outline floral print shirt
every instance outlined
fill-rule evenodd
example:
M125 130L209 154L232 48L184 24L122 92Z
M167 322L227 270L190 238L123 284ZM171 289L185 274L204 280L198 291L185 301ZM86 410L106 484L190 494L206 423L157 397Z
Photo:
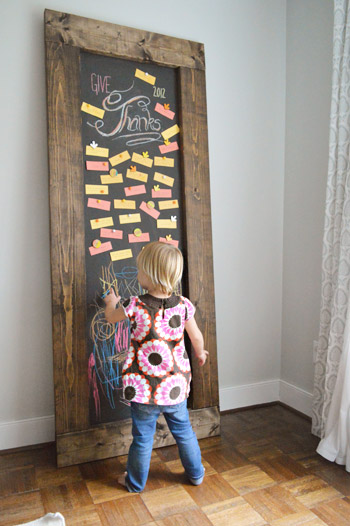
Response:
M124 303L124 310L130 322L131 338L131 344L122 370L123 388L123 395L126 400L145 404L174 405L183 401L188 397L190 389L191 373L190 362L184 345L184 332L185 322L194 317L195 307L186 297L173 295L166 299L157 298L147 293L139 297L133 296Z

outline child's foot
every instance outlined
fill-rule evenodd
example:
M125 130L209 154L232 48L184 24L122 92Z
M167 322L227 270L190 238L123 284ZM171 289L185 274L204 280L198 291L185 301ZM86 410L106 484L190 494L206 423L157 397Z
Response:
M195 479L189 478L189 480L193 485L197 486L201 484L202 484L204 477L205 473L205 469L204 467L204 472L202 477Z
M126 483L125 479L126 479L127 472L126 471L121 475L119 476L117 480L119 484L123 485L122 486L126 487Z

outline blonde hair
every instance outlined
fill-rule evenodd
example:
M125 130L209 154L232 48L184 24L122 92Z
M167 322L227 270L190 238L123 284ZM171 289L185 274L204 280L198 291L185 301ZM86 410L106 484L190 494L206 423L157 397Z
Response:
M147 244L139 254L137 258L137 267L147 275L154 286L159 287L162 292L170 295L175 289L182 276L183 268L183 257L179 249L173 245L156 241Z

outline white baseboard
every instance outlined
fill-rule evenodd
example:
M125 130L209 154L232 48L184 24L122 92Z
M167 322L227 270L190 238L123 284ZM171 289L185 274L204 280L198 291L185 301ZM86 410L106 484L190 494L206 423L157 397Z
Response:
M312 406L313 394L282 380L279 380L280 386L279 400L289 406L310 417L312 416Z
M33 418L11 422L0 423L0 450L3 450L50 442L55 441L55 420L53 415L51 416Z
M282 402L290 407L295 409L308 416L312 415L312 394L285 381L281 380L273 380L269 381L233 387L229 387L220 389L220 410L223 411L278 401Z
M232 387L225 387L220 389L220 410L223 411L267 403L280 401L289 406L311 417L312 398L312 394L282 380L274 380ZM55 441L55 432L54 415L51 416L34 418L12 422L0 423L0 450L10 449Z
M277 401L279 400L279 380L268 381L233 387L228 387L220 389L219 393L220 399L220 410L223 411L244 407Z

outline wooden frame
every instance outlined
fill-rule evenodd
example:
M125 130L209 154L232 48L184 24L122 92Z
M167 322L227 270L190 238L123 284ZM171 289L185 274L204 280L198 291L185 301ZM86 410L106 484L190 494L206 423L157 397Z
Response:
M196 320L204 335L206 346L210 353L209 363L202 369L195 362L192 368L193 378L190 416L198 438L219 434L219 409L212 251L205 84L204 48L202 44L49 10L45 10L45 29L47 89L48 141L50 185L51 255L54 373L57 456L58 466L65 466L126 453L131 441L129 420L90 427L88 409L88 387L85 344L85 300L84 215L82 195L82 177L83 157L81 137L79 57L81 50L111 56L178 68L180 103L180 124L182 131L181 153L182 157L186 243L188 294L197 308ZM155 440L155 447L171 444L173 440L166 429L164 420L160 419Z

